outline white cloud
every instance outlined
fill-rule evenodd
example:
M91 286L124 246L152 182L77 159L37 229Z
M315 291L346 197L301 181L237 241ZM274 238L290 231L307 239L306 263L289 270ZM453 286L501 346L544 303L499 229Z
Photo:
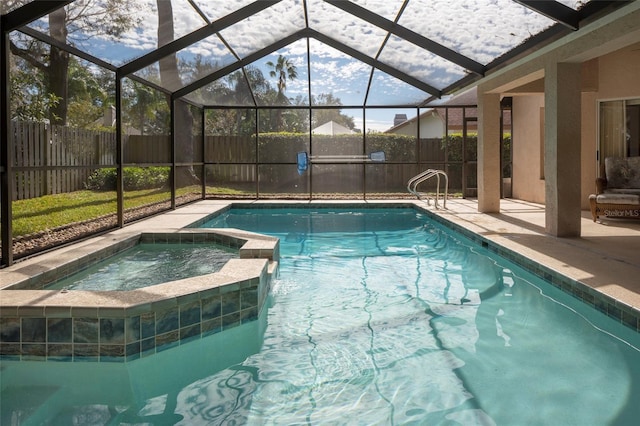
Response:
M358 4L363 7L368 9L384 17L389 20L393 21L403 3L403 0L352 0L353 2Z
M484 0L476 2L441 0L411 1L398 23L420 34L473 59L485 64L519 44L531 35L539 32L554 22L511 0Z
M245 0L223 1L199 0L194 0L194 2L212 22L213 22L233 12L254 2L256 0Z
M245 56L269 45L303 28L305 24L302 6L293 4L290 0L278 3L244 20L221 32L223 36L240 56Z
M204 58L208 58L209 61L216 63L230 64L236 60L226 47L221 43L215 43L213 39L208 41L204 41L191 46L189 48L185 49L183 54L187 57L195 55L200 55Z
M310 27L324 33L338 41L366 54L371 57L375 56L381 45L386 34L384 30L348 14L334 6L319 0L309 0Z

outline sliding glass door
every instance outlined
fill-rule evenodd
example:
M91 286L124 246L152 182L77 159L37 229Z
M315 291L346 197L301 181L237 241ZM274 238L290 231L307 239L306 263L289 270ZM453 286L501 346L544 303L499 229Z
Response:
M627 100L620 100L604 101L600 102L599 111L599 153L598 157L599 169L599 175L602 176L604 171L604 159L608 157L621 157L640 156L640 99L631 99Z

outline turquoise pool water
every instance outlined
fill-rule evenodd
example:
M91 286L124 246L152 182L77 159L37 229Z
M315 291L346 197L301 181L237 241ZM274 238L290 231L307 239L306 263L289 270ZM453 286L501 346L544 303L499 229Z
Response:
M117 290L124 291L142 288L170 281L217 272L232 258L238 258L238 251L229 249L210 244L141 243L136 245L68 277L57 281L47 286L47 289L89 290L113 291Z
M2 423L19 424L194 424L318 424L521 425L526 424L629 425L640 416L640 336L563 292L443 228L414 209L369 210L233 209L204 226L234 227L281 237L281 263L279 276L273 287L269 309L261 320L126 364L91 363L2 362Z

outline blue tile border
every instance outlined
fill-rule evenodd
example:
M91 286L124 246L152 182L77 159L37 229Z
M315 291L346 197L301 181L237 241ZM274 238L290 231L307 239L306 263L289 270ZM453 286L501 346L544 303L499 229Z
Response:
M544 265L538 263L512 250L494 242L436 214L420 207L413 205L418 210L426 214L436 222L462 235L469 240L508 260L529 272L541 278L553 286L572 296L583 303L599 311L635 332L640 333L640 311L633 307L600 292L579 281L564 275Z
M212 303L212 297L206 297L167 309L147 312L142 320L142 315L118 317L82 318L29 318L0 318L0 359L32 359L58 361L98 361L120 362L162 351L214 333L258 319L259 312L263 309L266 297L260 300L255 296L259 293L268 294L269 278L265 275L258 280L248 280L246 287L236 289L213 298L233 300L221 309L207 309Z

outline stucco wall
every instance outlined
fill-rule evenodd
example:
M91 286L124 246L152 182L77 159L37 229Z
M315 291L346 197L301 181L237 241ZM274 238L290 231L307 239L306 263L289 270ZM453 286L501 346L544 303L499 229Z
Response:
M581 135L582 142L581 161L581 209L588 209L588 195L595 192L595 180L597 176L597 164L596 159L598 135L598 101L616 99L640 98L640 42L621 50L605 55L583 65L583 84L581 124L582 128ZM517 95L513 97L513 142L513 197L528 201L543 203L545 199L544 180L540 179L541 121L541 108L544 108L544 94Z
M628 47L599 58L599 81L598 96L600 99L640 97L640 42Z
M540 178L541 162L541 148L540 144L542 124L540 119L544 106L544 94L533 94L513 97L513 129L512 133L513 147L513 163L512 194L513 198L534 202L544 203L545 195L544 180Z
M416 122L414 121L410 121L412 122L403 123L403 125L392 129L387 131L387 132L395 134L411 136L415 137L417 133L417 129Z
M445 132L445 124L440 117L435 114L430 113L420 118L420 138L438 138L443 136Z

